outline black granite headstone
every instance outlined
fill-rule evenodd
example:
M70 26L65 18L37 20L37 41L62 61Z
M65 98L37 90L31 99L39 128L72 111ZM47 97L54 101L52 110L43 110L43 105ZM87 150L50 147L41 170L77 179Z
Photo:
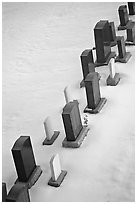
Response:
M115 53L113 52L111 52L110 37L110 33L109 22L106 20L100 20L96 25L94 29L95 44L96 50L96 54L97 58L96 63L95 61L96 66L106 65L108 64L110 59L115 56Z
M96 72L94 73L92 73L88 74L85 80L85 84L87 100L87 106L84 110L84 112L94 113L98 113L102 108L105 103L106 103L106 99L105 98L101 98L100 94L100 90L98 77Z
M118 36L117 38L118 52L119 53L115 60L116 62L120 62L125 63L128 61L131 56L130 52L126 52L125 44L124 40L124 36Z
M30 202L29 192L27 187L24 185L20 183L16 183L18 184L14 184L14 185L9 192L9 193L6 199L6 202Z
M129 21L129 16L127 10L127 5L121 5L118 10L120 22L120 25L118 26L118 30L122 30L127 29L127 28L132 21L130 19Z
M131 23L127 29L126 32L127 30L127 38L125 44L128 45L135 45L135 22L131 22Z
M135 15L135 2L128 2L129 15Z
M114 22L109 22L110 38L110 44L111 46L115 46L117 44L116 37L115 27Z
M74 102L70 102L64 106L62 115L65 131L67 140L70 141L75 141L79 134L82 129L82 124L79 110L78 106L78 102L76 101L72 101Z
M2 182L2 202L6 202L7 192L6 183Z

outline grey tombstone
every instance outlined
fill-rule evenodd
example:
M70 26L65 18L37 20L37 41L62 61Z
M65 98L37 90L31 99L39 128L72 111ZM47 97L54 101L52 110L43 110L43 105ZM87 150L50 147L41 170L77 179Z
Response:
M2 182L2 202L6 202L7 192L6 183Z
M44 140L42 144L45 145L52 145L59 135L61 133L58 131L54 131L54 130L52 126L52 122L50 117L49 116L45 119L44 123L44 127L46 135L46 139Z
M61 170L60 159L58 154L55 155L54 154L50 161L51 177L51 178L48 183L48 185L50 185L55 187L59 187L64 179L65 175L66 177L67 171Z
M107 79L107 85L114 86L116 86L120 80L120 76L119 73L116 73L115 68L115 60L113 57L110 61L108 67L109 65L109 69L110 73Z
M80 114L80 112L78 106L78 101L75 101L67 103L63 109L62 117L65 130L66 136L67 137L63 140L62 145L64 147L69 147L76 148L80 147L85 136L86 136L89 129L89 128L86 127L82 125Z
M118 26L118 30L123 30L127 29L130 24L130 23L133 21L129 20L129 18L127 10L127 5L121 5L118 10L120 22L120 25Z
M131 22L131 23L128 27L126 31L127 33L127 38L125 42L125 45L135 45L135 22Z
M114 22L109 22L110 38L110 43L111 47L116 45L117 44L117 40L116 35Z
M135 15L135 2L128 2L129 15Z
M107 20L100 20L95 26L94 30L95 44L96 53L97 59L95 63L95 66L101 66L106 65L108 64L110 59L113 57L115 57L116 53L115 52L111 52L110 36L110 32L109 23Z
M21 183L17 183L16 185L15 183L9 192L6 199L6 202L30 202L30 198L29 193L27 186Z
M85 114L86 112L94 114L96 113L99 113L100 111L103 107L106 102L106 98L101 98L100 94L100 90L98 77L96 72L94 73L92 73L88 74L85 80L85 84L87 100L87 105L85 109L84 110Z
M124 36L118 36L117 39L118 53L119 53L115 60L117 62L125 63L130 59L131 55L131 53L130 52L126 52L125 41L124 40Z
M18 177L18 178L15 183L21 182L22 183L26 183L24 184L28 186L28 188L31 188L35 183L41 175L42 171L40 167L41 166L36 166L36 164L32 147L31 143L30 136L20 136L16 141L12 149L12 153L16 169Z

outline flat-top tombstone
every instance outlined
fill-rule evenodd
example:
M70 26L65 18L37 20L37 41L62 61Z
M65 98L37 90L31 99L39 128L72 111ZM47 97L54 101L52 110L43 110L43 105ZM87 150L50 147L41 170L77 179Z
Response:
M110 73L107 79L107 85L114 86L116 86L120 80L120 78L119 73L116 73L115 68L115 60L116 59L112 58L109 63L108 65L109 67L109 71Z
M117 62L125 63L130 59L131 55L131 53L130 52L126 52L125 41L124 40L124 36L118 36L117 38L118 52L119 53L115 60Z
M135 2L128 2L129 15L135 15Z
M129 18L127 10L127 5L121 5L118 10L120 22L120 25L118 26L118 30L123 30L127 29L127 28L130 24L130 23L133 21L129 20Z
M20 183L16 183L18 184L14 184L10 191L9 192L9 193L6 199L6 202L30 202L29 192L27 187L24 185Z
M12 153L16 169L18 177L18 180L15 182L19 182L28 183L28 188L32 188L31 187L37 180L41 174L42 172L40 168L40 166L36 166L36 164L35 160L31 143L30 137L28 136L20 136L16 141L12 149Z
M110 44L111 46L115 46L117 44L116 35L114 22L109 22L110 38Z
M85 114L86 112L91 113L92 113L92 114L100 112L100 111L103 107L106 102L106 98L101 98L100 94L100 90L98 77L96 72L94 73L92 73L88 74L85 80L85 84L87 100L87 106L84 110Z
M53 156L50 161L51 177L51 178L48 183L50 185L55 187L59 187L67 173L66 171L62 170L61 169L59 155L57 154Z
M111 52L110 37L110 33L109 22L106 20L100 20L96 25L94 29L95 45L96 49L96 53L97 59L95 63L96 66L101 66L106 65L108 64L110 59L116 55L115 52Z
M127 38L125 42L126 45L135 45L135 22L131 22L131 23L128 27L126 31L127 31Z
M81 120L80 113L78 105L78 101L74 101L65 105L65 107L63 109L62 117L65 130L66 136L66 137L63 141L62 145L64 146L62 147L69 147L76 148L80 146L83 140L86 135L86 134L89 129L82 126L82 122Z
M49 116L45 119L44 123L44 127L46 135L46 139L43 141L43 145L52 145L57 138L60 132L58 131L54 131L53 127L52 126L52 122L50 117Z
M6 183L2 182L2 202L6 202L7 192Z

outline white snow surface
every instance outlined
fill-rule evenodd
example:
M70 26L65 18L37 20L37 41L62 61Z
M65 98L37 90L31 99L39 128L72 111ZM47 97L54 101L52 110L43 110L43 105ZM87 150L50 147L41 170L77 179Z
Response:
M80 55L85 49L89 49L95 46L93 29L96 23L100 20L105 20L114 21L116 28L119 24L118 7L126 2L99 2L77 3L71 2L57 3L19 3L15 3L3 3L3 27L2 31L3 45L3 96L2 100L3 104L3 116L2 120L3 124L2 151L2 179L7 185L9 191L17 177L11 150L14 143L19 136L31 136L32 143L37 165L41 166L43 173L35 185L30 190L30 197L32 202L38 201L53 202L59 201L91 202L96 201L100 202L111 201L134 201L135 193L135 136L134 132L135 90L135 50L134 46L130 46L126 47L127 51L131 52L132 56L126 64L116 63L116 68L121 77L119 84L116 87L106 86L106 80L109 74L109 66L99 67L95 70L101 74L100 86L101 96L107 98L107 102L100 113L93 115L88 113L88 122L90 129L80 148L76 149L62 148L62 142L65 137L65 133L61 114L65 103L64 88L69 85L72 91L72 98L78 99L82 122L84 117L83 111L87 104L85 90L84 88L79 89L79 84L83 77L80 59ZM52 156L57 153L60 157L62 169L68 172L63 182L59 188L52 187L47 184L51 176L49 162ZM43 123L47 116L52 116L55 130L60 130L60 135L52 146L42 146L42 142L46 138ZM122 35L126 38L126 31L116 31L117 35ZM117 51L116 46L111 49ZM134 19L134 16L129 19Z

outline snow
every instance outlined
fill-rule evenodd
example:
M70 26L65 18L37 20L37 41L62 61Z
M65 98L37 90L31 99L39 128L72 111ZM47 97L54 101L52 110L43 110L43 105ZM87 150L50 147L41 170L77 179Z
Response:
M88 116L90 130L81 147L77 149L62 148L62 144L65 134L61 114L65 104L64 89L68 84L71 88L74 99L78 99L82 120L84 116L83 110L87 104L86 100L86 96L84 88L79 89L79 84L83 77L80 59L80 55L83 50L92 48L94 45L94 38L93 29L97 21L106 19L110 21L114 21L116 28L119 24L118 9L120 5L127 3L123 2L71 3L15 3L3 3L3 28L2 32L3 36L3 80L2 84L3 92L3 116L2 120L3 124L2 151L2 181L7 183L8 192L17 177L16 171L11 153L11 149L16 139L22 135L30 135L37 164L41 166L43 172L36 184L30 190L31 201L59 202L63 201L66 202L75 201L79 202L108 201L114 202L121 201L134 201L135 185L134 186L135 174L135 145L134 122L135 100L134 95L135 89L134 85L135 81L135 48L132 46L126 47L127 51L131 52L132 56L127 64L116 63L116 69L121 77L119 84L115 87L106 86L106 82L109 72L108 66L95 68L101 74L100 86L101 96L107 98L107 102L99 114ZM52 156L58 153L60 157L62 169L68 172L63 182L59 188L55 188L47 185L51 175L49 163ZM55 130L60 130L60 135L52 146L42 146L42 143L46 136L43 123L47 116L52 116ZM118 35L122 35L126 38L126 31L116 31ZM117 51L117 46L111 49Z

